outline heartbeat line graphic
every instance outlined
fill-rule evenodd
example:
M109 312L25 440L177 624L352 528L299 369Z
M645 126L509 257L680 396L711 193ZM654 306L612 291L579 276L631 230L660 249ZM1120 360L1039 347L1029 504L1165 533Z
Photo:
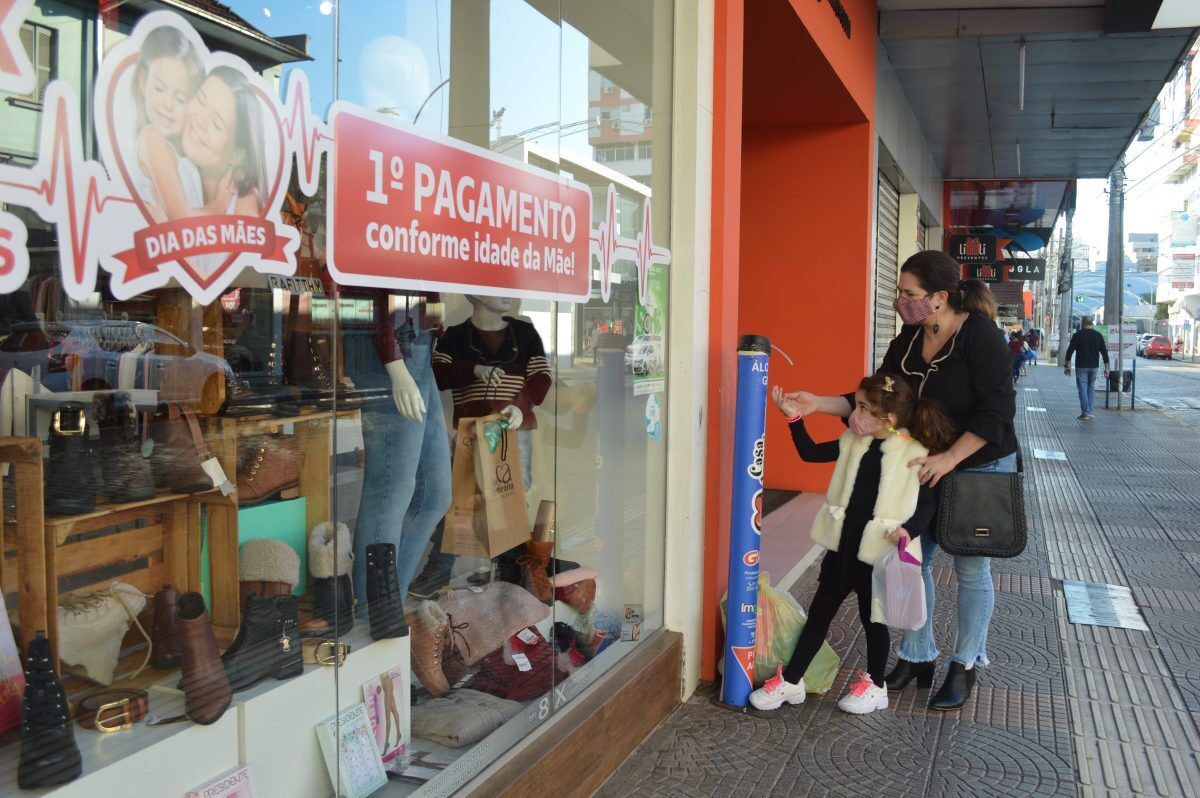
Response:
M80 143L82 139L77 114L72 110L74 101L65 86L56 82L49 87L44 105L48 110L44 120L39 161L28 169L0 165L0 186L29 193L29 201L21 202L58 227L64 280L69 294L80 300L94 290L97 256L91 246L93 223L111 203L133 204L131 197L114 194L101 164L83 159Z
M328 150L328 143L333 141L324 122L312 113L309 88L306 74L299 70L293 70L289 80L285 104L286 115L282 123L284 136L294 154L297 170L297 177L306 196L314 196L318 189L319 168L322 155Z
M637 266L639 299L644 303L646 299L649 270L652 264L670 265L671 261L670 249L654 246L653 241L651 203L647 197L644 203L644 209L642 230L634 239L622 238L616 234L616 191L614 185L609 183L604 220L590 232L591 250L597 257L600 265L601 301L608 302L610 298L613 264L620 260L630 260Z

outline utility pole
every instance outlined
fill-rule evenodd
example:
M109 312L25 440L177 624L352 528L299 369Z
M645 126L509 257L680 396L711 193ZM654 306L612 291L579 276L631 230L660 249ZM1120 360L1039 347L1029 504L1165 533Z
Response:
M1066 224L1060 261L1058 289L1060 304L1058 316L1059 337L1058 350L1058 364L1060 368L1066 366L1066 352L1068 347L1073 307L1073 270L1074 266L1072 228L1076 199L1077 183L1071 182L1066 209Z
M1123 221L1124 165L1123 154L1117 161L1110 176L1109 205L1109 233L1105 288L1105 322L1109 328L1109 342L1116 335L1116 364L1118 384L1117 408L1121 410L1120 381L1123 375L1123 342L1122 337L1124 271Z

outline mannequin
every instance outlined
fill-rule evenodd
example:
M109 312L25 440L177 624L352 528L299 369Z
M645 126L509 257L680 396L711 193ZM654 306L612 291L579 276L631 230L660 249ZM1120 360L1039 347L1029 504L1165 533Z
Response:
M507 417L511 429L515 429L526 490L532 487L532 430L538 426L534 408L543 402L552 384L552 374L540 335L531 323L505 315L512 310L513 299L467 295L473 311L470 319L446 329L433 354L433 370L439 389L451 391L454 408L453 421L455 429L460 419L499 413ZM442 553L442 528L439 524L425 570L417 580L424 594L449 582L454 556Z

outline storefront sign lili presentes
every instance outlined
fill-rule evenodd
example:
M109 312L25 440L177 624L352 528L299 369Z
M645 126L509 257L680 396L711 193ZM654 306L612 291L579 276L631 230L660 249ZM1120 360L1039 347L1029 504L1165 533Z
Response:
M0 164L0 202L27 207L57 227L64 290L79 301L95 292L100 268L109 274L110 292L120 300L177 281L203 305L215 301L245 269L284 277L295 273L299 235L278 213L295 167L302 192L315 195L322 157L327 159L327 257L332 276L341 284L391 289L434 290L585 301L591 296L594 256L603 299L608 300L617 261L635 264L643 302L651 264L670 264L670 250L654 246L650 201L644 203L642 232L632 238L616 235L616 189L609 184L603 217L593 229L590 187L495 155L490 150L432 134L347 103L335 103L328 124L311 113L307 77L299 69L291 72L285 103L240 57L211 51L181 16L156 11L143 17L130 36L107 53L97 77L94 125L103 163L84 160L76 94L65 80L47 86L38 161L29 168ZM30 2L21 0L0 23L0 88L24 92L32 86L32 73L19 42L18 28ZM13 215L0 213L0 293L19 289L29 273L25 226Z

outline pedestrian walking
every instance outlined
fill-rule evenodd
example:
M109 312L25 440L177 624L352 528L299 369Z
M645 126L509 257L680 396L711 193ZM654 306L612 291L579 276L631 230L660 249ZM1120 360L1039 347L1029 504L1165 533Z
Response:
M902 377L879 374L862 379L855 396L855 408L849 418L849 429L836 440L816 444L806 429L801 405L775 387L772 398L790 423L793 440L802 459L811 463L837 462L825 501L812 526L813 542L827 550L821 564L818 587L808 610L808 616L790 660L749 697L751 704L761 710L775 710L785 703L803 703L806 692L803 676L822 644L835 616L850 593L857 593L860 618L867 638L867 666L838 703L839 709L852 714L866 714L889 706L884 677L890 644L887 626L871 621L873 564L905 535L914 558L920 552L916 537L926 529L935 512L933 489L920 484L916 470L909 467L909 462L949 448L956 438L953 424L935 402L919 399Z
M935 488L943 477L954 471L1016 472L1018 446L1014 427L1015 397L1011 373L1011 353L995 320L998 306L988 287L979 280L960 281L961 267L945 253L928 249L909 258L901 268L896 308L905 326L889 347L879 371L902 374L920 398L940 401L954 425L957 439L947 451L916 459L921 483ZM929 706L943 711L960 707L968 699L977 678L975 665L987 665L986 638L995 602L989 557L953 556L957 585L957 636L949 672ZM896 667L886 678L888 690L899 691L915 679L920 687L931 686L939 654L933 635L934 591L931 567L937 545L932 534L920 535L927 608L926 626L903 635ZM806 416L816 411L846 418L853 408L847 396L828 397L801 391L787 396L799 402Z
M1105 339L1094 327L1092 316L1084 316L1081 321L1081 329L1072 336L1065 358L1065 375L1071 376L1071 356L1075 356L1076 379L1081 411L1079 420L1090 420L1094 418L1095 396L1095 384L1099 369L1099 362L1103 360L1107 376L1110 363Z
M1025 343L1019 331L1013 331L1010 335L1010 339L1008 345L1012 355L1012 377L1015 386L1019 380L1021 369L1025 361Z
M1026 345L1030 354L1029 360L1036 366L1038 362L1038 353L1040 348L1041 336L1037 328L1033 328L1027 334L1025 338Z

